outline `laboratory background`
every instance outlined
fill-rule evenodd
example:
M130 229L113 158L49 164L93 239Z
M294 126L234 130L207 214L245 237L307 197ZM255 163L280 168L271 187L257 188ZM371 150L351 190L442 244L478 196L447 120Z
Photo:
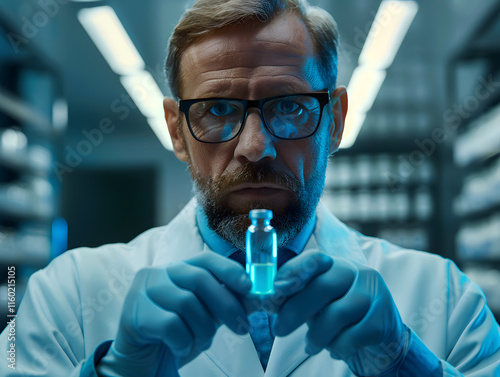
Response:
M164 68L168 39L179 17L194 1L174 0L0 0L0 316L8 315L8 270L15 265L16 305L20 303L29 276L68 249L128 241L149 228L167 224L193 196L187 165L175 159L163 116L162 99L169 94ZM330 12L337 21L340 34L338 84L348 87L349 108L341 150L330 159L322 202L343 222L365 234L384 238L403 247L432 252L451 259L481 286L498 321L500 317L500 125L500 0L420 0L416 1L342 0L309 0Z

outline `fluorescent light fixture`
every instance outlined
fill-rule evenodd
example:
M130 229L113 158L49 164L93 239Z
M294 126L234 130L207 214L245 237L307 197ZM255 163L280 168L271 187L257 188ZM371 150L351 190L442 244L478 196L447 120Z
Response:
M355 67L355 69L348 85L347 92L349 96L349 111L354 112L361 112L365 113L370 110L377 95L386 76L386 71L375 70L361 66Z
M375 70L370 67L359 66L355 68L348 86L347 91L349 98L349 105L345 123L345 127L341 143L339 148L348 148L353 145L360 131L366 117L366 113L370 110L386 76L386 71Z
M120 76L120 81L140 111L147 119L148 123L164 147L172 152L173 148L163 112L163 95L152 75L144 70L145 66L144 62L113 9L108 6L81 9L78 14L78 19L89 35L113 71ZM95 1L93 0L72 0L76 1Z
M349 97L349 109L346 117L345 128L340 148L348 148L353 145L366 117L366 113L370 110L386 76L386 69L391 65L404 38L418 10L418 4L414 1L383 0L375 17L360 55L359 60L359 66L354 70L347 89Z
M101 6L99 7L87 8L79 10L77 17L113 71L119 75L130 74L142 69L146 66L141 57L113 9L108 6Z
M418 10L418 4L414 1L395 1L383 0L373 22L359 58L359 65L368 65L377 69L386 69L391 65L400 46Z
M172 143L165 118L161 117L162 118L151 118L147 119L148 122L151 128L154 132L164 147L168 150L173 151L173 147Z
M143 115L147 118L162 118L164 114L163 107L163 101L164 97L152 75L146 71L142 71L133 75L120 77L120 81L128 93Z
M163 103L163 95L152 75L146 71L142 71L133 75L120 77L120 81L140 111L147 119L148 123L164 147L169 150L173 151L173 147L164 116Z
M342 139L339 148L347 148L351 147L354 143L366 118L366 113L361 113L353 111L348 111L345 122L345 127Z

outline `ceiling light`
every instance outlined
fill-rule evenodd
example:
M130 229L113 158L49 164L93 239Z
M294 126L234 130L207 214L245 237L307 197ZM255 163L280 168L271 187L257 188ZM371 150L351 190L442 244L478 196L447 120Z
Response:
M341 142L339 148L350 148L354 143L366 118L366 113L361 113L353 111L349 111L346 116L345 127Z
M386 72L360 66L358 66L353 73L347 89L347 92L349 96L349 111L366 113L370 110L386 76Z
M383 0L372 24L359 58L359 66L354 70L347 90L349 98L349 110L346 118L344 134L339 148L348 148L353 145L366 117L366 113L370 110L385 78L387 68L391 65L404 38L418 10L418 4L414 1Z
M168 129L167 124L164 117L159 118L148 118L147 120L149 125L156 135L164 147L168 150L173 151L173 147L172 143Z
M145 64L113 9L108 6L103 6L99 7L87 8L79 10L77 17L91 38L114 72L121 75L133 73L144 68Z
M414 1L392 1L386 0L382 1L369 32L359 58L359 65L368 65L377 69L386 69L391 65L400 46L418 10L418 4Z
M146 71L142 71L133 75L120 77L120 81L128 93L143 115L148 118L163 117L163 95L152 75Z
M152 75L146 71L142 71L138 73L130 76L123 76L119 78L122 84L140 111L147 119L149 125L165 148L172 151L173 147L164 116L163 103L163 95Z
M147 119L148 123L164 147L169 150L173 150L172 144L164 117L162 104L164 96L151 74L144 70L145 64L113 9L108 6L81 9L78 14L78 19L110 66L112 70L120 76L120 81L140 111Z

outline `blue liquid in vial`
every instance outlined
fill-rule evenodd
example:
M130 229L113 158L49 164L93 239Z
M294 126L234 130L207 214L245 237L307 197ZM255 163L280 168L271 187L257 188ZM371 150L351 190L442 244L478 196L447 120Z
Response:
M276 272L276 265L273 263L255 263L250 265L250 277L253 284L251 291L251 293L256 294L270 294L274 293L273 287L273 283L275 278Z
M249 216L251 223L246 234L246 270L252 282L251 294L261 295L265 295L274 293L273 286L277 268L277 235L275 229L269 224L272 217L272 211L264 209L256 209L250 211Z

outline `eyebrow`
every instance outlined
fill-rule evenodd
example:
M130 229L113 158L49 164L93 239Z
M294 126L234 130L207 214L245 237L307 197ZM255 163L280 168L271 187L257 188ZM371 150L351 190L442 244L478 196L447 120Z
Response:
M243 98L230 93L233 92L237 92L237 85L234 85L234 78L230 79L210 79L204 82L216 81L212 84L209 84L203 91L202 95L198 96L198 98L232 98L249 99L247 98ZM290 82L288 78L288 81L279 81L266 90L264 94L264 90L257 98L266 98L275 96L308 92L314 90L311 88L306 88L302 87L296 83ZM268 76L276 79L276 76L270 75Z

